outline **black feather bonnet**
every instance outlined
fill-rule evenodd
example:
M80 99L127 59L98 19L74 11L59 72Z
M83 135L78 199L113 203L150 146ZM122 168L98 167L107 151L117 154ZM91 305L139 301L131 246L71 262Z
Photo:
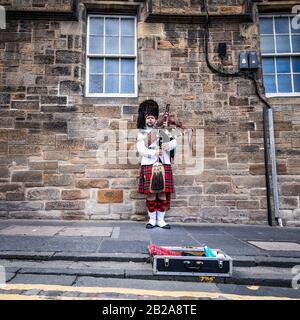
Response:
M145 120L145 116L147 115L151 115L158 119L159 113L159 107L157 103L153 100L149 99L144 101L139 105L137 123L137 128L139 129L143 129L146 127Z

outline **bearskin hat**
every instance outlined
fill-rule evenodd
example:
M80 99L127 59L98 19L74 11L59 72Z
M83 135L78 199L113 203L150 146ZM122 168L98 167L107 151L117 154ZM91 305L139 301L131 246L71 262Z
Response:
M149 100L151 99L143 101L140 105L139 104L137 123L137 128L140 129L144 129L146 125L145 120L146 115L151 115L155 117L157 119L159 115L159 107L157 103L153 100Z

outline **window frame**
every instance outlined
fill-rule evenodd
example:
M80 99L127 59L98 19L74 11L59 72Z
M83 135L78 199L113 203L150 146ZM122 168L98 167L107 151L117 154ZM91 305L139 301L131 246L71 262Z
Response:
M134 98L138 97L137 71L137 17L133 15L125 15L119 14L111 15L99 14L88 14L87 19L87 30L86 53L86 80L85 97L117 97L115 98L123 97L134 97ZM104 54L106 53L100 54L93 54L89 53L90 45L90 19L94 17L105 18L130 18L134 20L134 54ZM125 58L131 58L135 61L134 64L134 93L89 93L90 85L90 58L120 58L118 59ZM118 74L120 78L120 73L118 73ZM104 39L105 42L105 36Z
M290 58L290 65L291 63L291 57L300 57L300 52L280 53L262 53L261 48L260 51L262 59L265 57L275 58L280 57L285 57ZM275 37L277 34L275 31L275 27L274 18L276 17L280 17L284 18L289 17L295 17L295 15L293 14L277 14L271 13L273 14L263 14L258 16L258 19L263 18L272 18L273 22L273 34L271 34ZM267 93L266 91L265 95L267 98L276 97L300 97L300 92L275 93ZM288 32L290 44L290 46L292 50L291 29L291 25L289 22L289 34ZM276 62L274 59L275 65L275 79L277 90L278 88L277 75L278 75L276 67ZM291 74L292 88L294 92L294 83L293 76L294 74L292 68L290 74ZM274 38L274 46L276 52L276 41ZM261 40L261 34L259 28L259 36ZM262 71L264 77L263 69L263 67L262 66ZM258 20L258 24L260 28L260 24ZM261 41L260 43L260 49L261 47Z

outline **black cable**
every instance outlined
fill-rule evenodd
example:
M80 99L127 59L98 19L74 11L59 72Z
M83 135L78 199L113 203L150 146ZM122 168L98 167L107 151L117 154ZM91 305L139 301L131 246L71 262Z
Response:
M208 68L213 72L225 77L243 77L249 79L253 82L255 88L255 92L260 101L266 105L268 109L272 108L270 104L262 97L259 91L258 84L255 78L252 76L246 73L238 71L233 73L229 72L221 71L211 64L209 59L208 52L209 31L210 18L207 6L207 1L204 1L204 3L206 14L205 32L204 37L205 57Z

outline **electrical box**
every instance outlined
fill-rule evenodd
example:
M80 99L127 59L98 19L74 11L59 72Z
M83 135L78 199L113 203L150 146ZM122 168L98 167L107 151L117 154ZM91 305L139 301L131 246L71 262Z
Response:
M249 69L257 69L258 67L258 57L256 52L254 51L250 52L249 52L248 58L249 64Z
M249 67L248 56L247 52L240 52L239 59L239 68L242 69L248 69Z

